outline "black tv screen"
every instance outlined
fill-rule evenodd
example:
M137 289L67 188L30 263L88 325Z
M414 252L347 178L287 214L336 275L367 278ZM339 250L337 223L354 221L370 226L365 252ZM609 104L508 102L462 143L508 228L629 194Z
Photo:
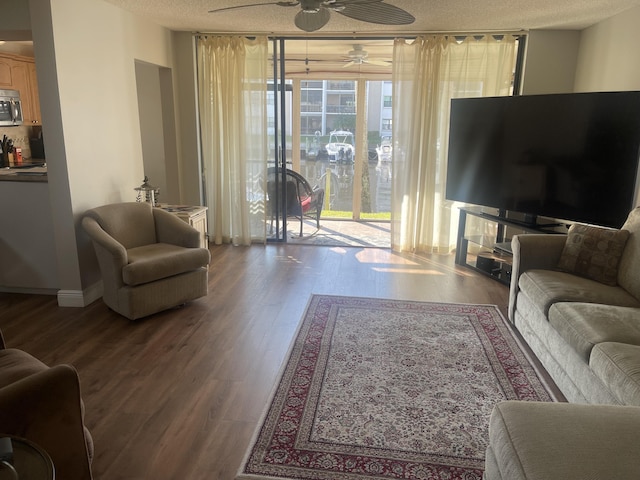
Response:
M637 189L638 162L640 150L640 92L630 91L452 99L446 187L446 199L531 215L619 228L634 205Z

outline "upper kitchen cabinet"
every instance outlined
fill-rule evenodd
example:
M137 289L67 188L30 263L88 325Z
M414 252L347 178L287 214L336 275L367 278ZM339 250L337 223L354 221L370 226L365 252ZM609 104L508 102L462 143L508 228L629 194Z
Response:
M35 63L33 58L10 54L0 53L0 88L19 90L21 99L23 112L23 120L25 125L41 125L41 116Z
M0 57L0 89L10 89L12 85L12 74L11 70L12 66L12 61L4 58Z

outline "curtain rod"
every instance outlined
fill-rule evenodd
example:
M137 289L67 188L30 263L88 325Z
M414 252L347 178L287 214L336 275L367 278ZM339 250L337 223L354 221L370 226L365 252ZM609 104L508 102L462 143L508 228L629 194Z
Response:
M273 32L192 32L193 36L207 35L220 36L245 36L249 37L262 36L281 38L292 40L349 40L353 39L368 40L393 39L396 38L415 38L419 36L440 35L463 36L492 35L507 35L520 36L529 34L529 30L497 30L493 31L456 31L424 32L404 32L380 34L359 34L355 32L351 34L342 33L333 35L323 34L309 34L305 35L289 33L287 34L280 34Z

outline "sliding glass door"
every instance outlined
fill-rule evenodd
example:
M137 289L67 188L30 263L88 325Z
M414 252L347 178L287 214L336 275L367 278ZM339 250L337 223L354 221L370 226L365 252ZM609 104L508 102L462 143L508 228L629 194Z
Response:
M272 76L269 91L269 141L272 146L269 159L271 171L279 173L268 196L276 199L275 208L270 209L268 232L272 241L283 241L299 235L298 225L288 225L285 218L286 206L286 178L281 175L285 167L302 175L311 186L324 189L325 199L322 210L322 219L370 220L390 220L391 157L391 70L392 40L363 40L357 45L352 45L353 40L335 39L279 39L271 42ZM305 221L304 234L313 234L316 227L313 221Z

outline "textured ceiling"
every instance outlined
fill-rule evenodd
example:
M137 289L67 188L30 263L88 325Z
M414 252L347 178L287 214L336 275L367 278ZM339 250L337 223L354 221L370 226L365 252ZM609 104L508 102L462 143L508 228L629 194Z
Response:
M388 3L406 10L417 18L413 24L402 26L391 26L371 24L351 19L332 11L330 22L313 35L352 34L356 35L392 33L506 31L537 29L582 29L640 4L639 0L405 0L384 0ZM290 35L303 33L294 26L294 17L300 7L283 7L268 3L272 0L107 0L107 2L173 30L181 31L225 33L230 32ZM208 14L210 10L233 6L259 3L268 4Z

